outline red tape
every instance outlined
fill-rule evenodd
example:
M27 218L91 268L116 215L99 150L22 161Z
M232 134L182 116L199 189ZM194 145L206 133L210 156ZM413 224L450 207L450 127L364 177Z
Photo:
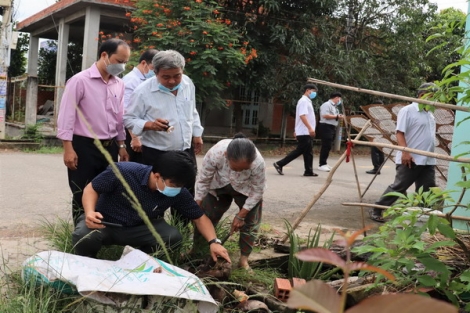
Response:
M346 152L346 162L348 163L350 160L351 150L354 146L354 143L348 140L346 144L347 147Z

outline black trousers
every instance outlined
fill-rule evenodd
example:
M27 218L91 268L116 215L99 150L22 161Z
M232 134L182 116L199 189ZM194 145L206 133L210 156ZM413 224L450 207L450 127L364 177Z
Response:
M374 169L374 170L378 170L384 161L384 153L376 147L371 147L371 159Z
M280 161L276 162L281 168L289 163L301 155L303 155L304 165L304 170L305 170L304 174L313 174L313 141L311 135L302 135L300 136L296 136L297 141L297 145L296 149L291 152L284 158Z
M74 135L72 141L72 145L78 157L78 165L76 170L72 170L68 169L68 182L73 195L72 210L72 216L75 225L78 217L84 212L82 202L83 191L87 184L95 177L106 169L109 164L105 157L98 148L94 145L94 139L82 136ZM109 140L101 140L101 143L111 156L114 162L118 162L118 153L119 149L115 139Z
M128 130L126 128L126 139L125 141L126 145L126 149L129 156L129 161L139 163L143 163L142 160L142 154L141 152L137 152L132 149L131 144L132 138Z
M156 239L145 224L131 227L115 227L107 226L106 228L97 230L88 228L85 223L85 217L83 213L78 219L78 222L72 236L72 241L74 248L75 254L95 258L97 254L103 245L120 245L122 246L129 245L136 248L140 248L144 253L152 253L156 251L159 246ZM182 235L176 228L167 224L163 218L150 220L157 232L161 237L167 248L175 248L182 243Z
M334 141L336 130L336 126L324 123L319 123L319 127L321 139L321 147L319 161L319 166L326 165L329 154Z
M142 160L143 164L151 165L155 162L157 162L161 156L168 151L164 151L145 146L142 146ZM194 175L190 175L194 178L184 186L194 197L195 191L195 175L197 172L197 165L195 155L193 148L184 150L184 152L188 154L193 161L194 169ZM191 221L181 216L176 210L171 209L172 216L176 217L184 225L186 225Z
M396 173L395 180L384 192L379 200L375 204L387 206L391 206L396 201L398 197L394 196L384 196L388 193L393 192L397 192L405 194L407 189L414 183L416 192L423 186L423 191L429 191L430 188L436 186L435 179L435 165L414 165L410 168L401 164L396 164ZM374 216L375 215L382 216L382 209L373 209Z

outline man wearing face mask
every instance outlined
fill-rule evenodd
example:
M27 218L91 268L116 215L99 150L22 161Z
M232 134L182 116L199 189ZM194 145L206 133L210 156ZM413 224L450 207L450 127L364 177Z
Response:
M129 105L131 96L136 87L151 77L155 76L152 60L158 50L154 49L148 49L142 53L139 59L139 64L133 68L133 70L124 76L123 79L125 85L124 102L124 108L126 109ZM140 138L130 132L126 128L126 145L129 156L129 161L142 163L141 144Z
M342 95L338 92L333 92L330 96L329 100L321 105L320 110L320 115L319 128L321 139L321 148L319 162L319 171L329 172L331 169L331 167L327 165L327 160L335 137L336 129L340 120L343 118L343 115L339 113L337 106L341 104L341 99Z
M152 164L168 151L175 150L183 151L193 158L196 172L196 165L194 153L199 153L202 149L202 137L203 129L196 107L195 86L189 78L183 74L185 59L181 54L173 50L159 51L154 57L152 62L157 79L148 79L137 87L131 97L130 104L124 115L124 124L134 135L141 136L143 164ZM194 180L184 187L194 194ZM193 143L194 151L190 148Z
M132 162L116 163L117 168L129 186L143 210L168 249L176 248L181 244L182 236L178 229L166 223L164 213L170 206L174 208L183 216L193 221L195 226L208 242L211 255L214 260L219 256L231 262L226 249L218 242L209 243L217 237L214 226L186 188L181 188L189 180L195 178L191 176L193 166L191 158L185 153L181 151L169 151L151 166ZM103 245L129 245L138 248L147 253L152 253L158 250L158 242L134 207L131 196L110 166L106 170L93 179L85 188L83 196L83 202L85 213L80 216L72 237L75 253L82 256L95 257Z
M316 124L315 115L312 103L312 99L316 97L318 89L316 85L309 83L303 87L304 92L302 96L299 100L296 107L295 130L295 134L297 142L297 147L284 158L281 160L274 163L273 166L280 175L283 175L283 167L301 155L303 155L304 165L304 172L303 176L317 176L319 175L313 172L313 137L315 137L315 130Z
M126 63L130 56L130 49L127 43L118 39L111 39L102 43L99 49L99 59L89 68L73 76L67 82L60 105L57 123L57 137L62 140L64 149L64 163L67 168L69 185L73 195L72 214L74 222L83 211L82 200L83 189L94 177L106 169L109 163L94 143L94 139L97 138L115 161L128 161L128 155L125 144L125 132L123 122L123 114L124 84L117 76L124 71Z

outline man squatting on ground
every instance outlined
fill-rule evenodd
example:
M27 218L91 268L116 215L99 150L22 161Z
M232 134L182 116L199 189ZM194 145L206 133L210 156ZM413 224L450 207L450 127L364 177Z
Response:
M395 180L385 191L381 197L375 204L387 206L391 206L398 198L395 196L386 196L387 193L393 192L406 193L406 191L414 182L416 192L423 186L423 191L428 191L430 187L436 186L435 179L435 166L436 162L435 158L404 151L397 151L395 158L396 168L396 173ZM420 109L418 103L414 102L400 109L397 118L396 134L398 146L421 150L434 153L435 145L436 122L432 113L424 109ZM421 98L426 95L437 91L438 87L432 83L425 83L418 88L417 97ZM369 210L370 218L377 222L384 222L382 215L382 210L374 208Z
M265 175L265 161L251 140L240 134L233 139L225 139L220 141L207 152L203 160L202 166L196 181L196 201L203 209L214 225L218 223L234 200L240 210L232 221L231 232L240 231L239 243L240 253L239 267L249 269L248 258L252 251L261 221L262 211L262 198L266 188ZM201 241L200 229L194 231L194 245L196 250Z
M192 159L187 154L181 151L170 151L160 157L158 161L152 166L131 162L115 163L117 167L135 195L149 219L167 247L171 249L180 245L182 240L182 235L176 228L167 224L164 218L164 212L170 207L174 208L182 216L193 221L196 228L209 243L211 256L215 261L218 255L231 263L227 250L216 239L216 233L213 225L186 188L182 188L189 180L194 179L194 173ZM83 202L85 213L80 216L72 237L75 253L82 256L95 257L103 245L129 245L138 248L146 253L154 253L158 247L158 243L135 209L130 201L131 197L113 171L110 165L106 170L96 177L86 187L83 194ZM103 226L102 221L119 224L124 227Z

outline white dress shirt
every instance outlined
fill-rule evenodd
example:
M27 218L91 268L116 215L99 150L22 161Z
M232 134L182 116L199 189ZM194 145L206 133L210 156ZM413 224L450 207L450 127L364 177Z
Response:
M170 92L160 90L158 81L156 77L148 79L137 87L131 97L130 104L126 110L124 116L124 125L134 134L141 137L142 145L163 151L176 150L185 150L191 147L192 137L201 137L203 132L199 115L196 109L195 87L188 76L184 75L176 96ZM144 130L145 123L149 121L154 122L157 118L165 119L169 121L169 125L174 127L174 130L170 133L163 131Z
M122 79L123 80L125 85L124 102L124 108L126 109L129 105L131 96L136 87L146 80L146 78L140 71L137 67L134 67L132 71L125 75Z

